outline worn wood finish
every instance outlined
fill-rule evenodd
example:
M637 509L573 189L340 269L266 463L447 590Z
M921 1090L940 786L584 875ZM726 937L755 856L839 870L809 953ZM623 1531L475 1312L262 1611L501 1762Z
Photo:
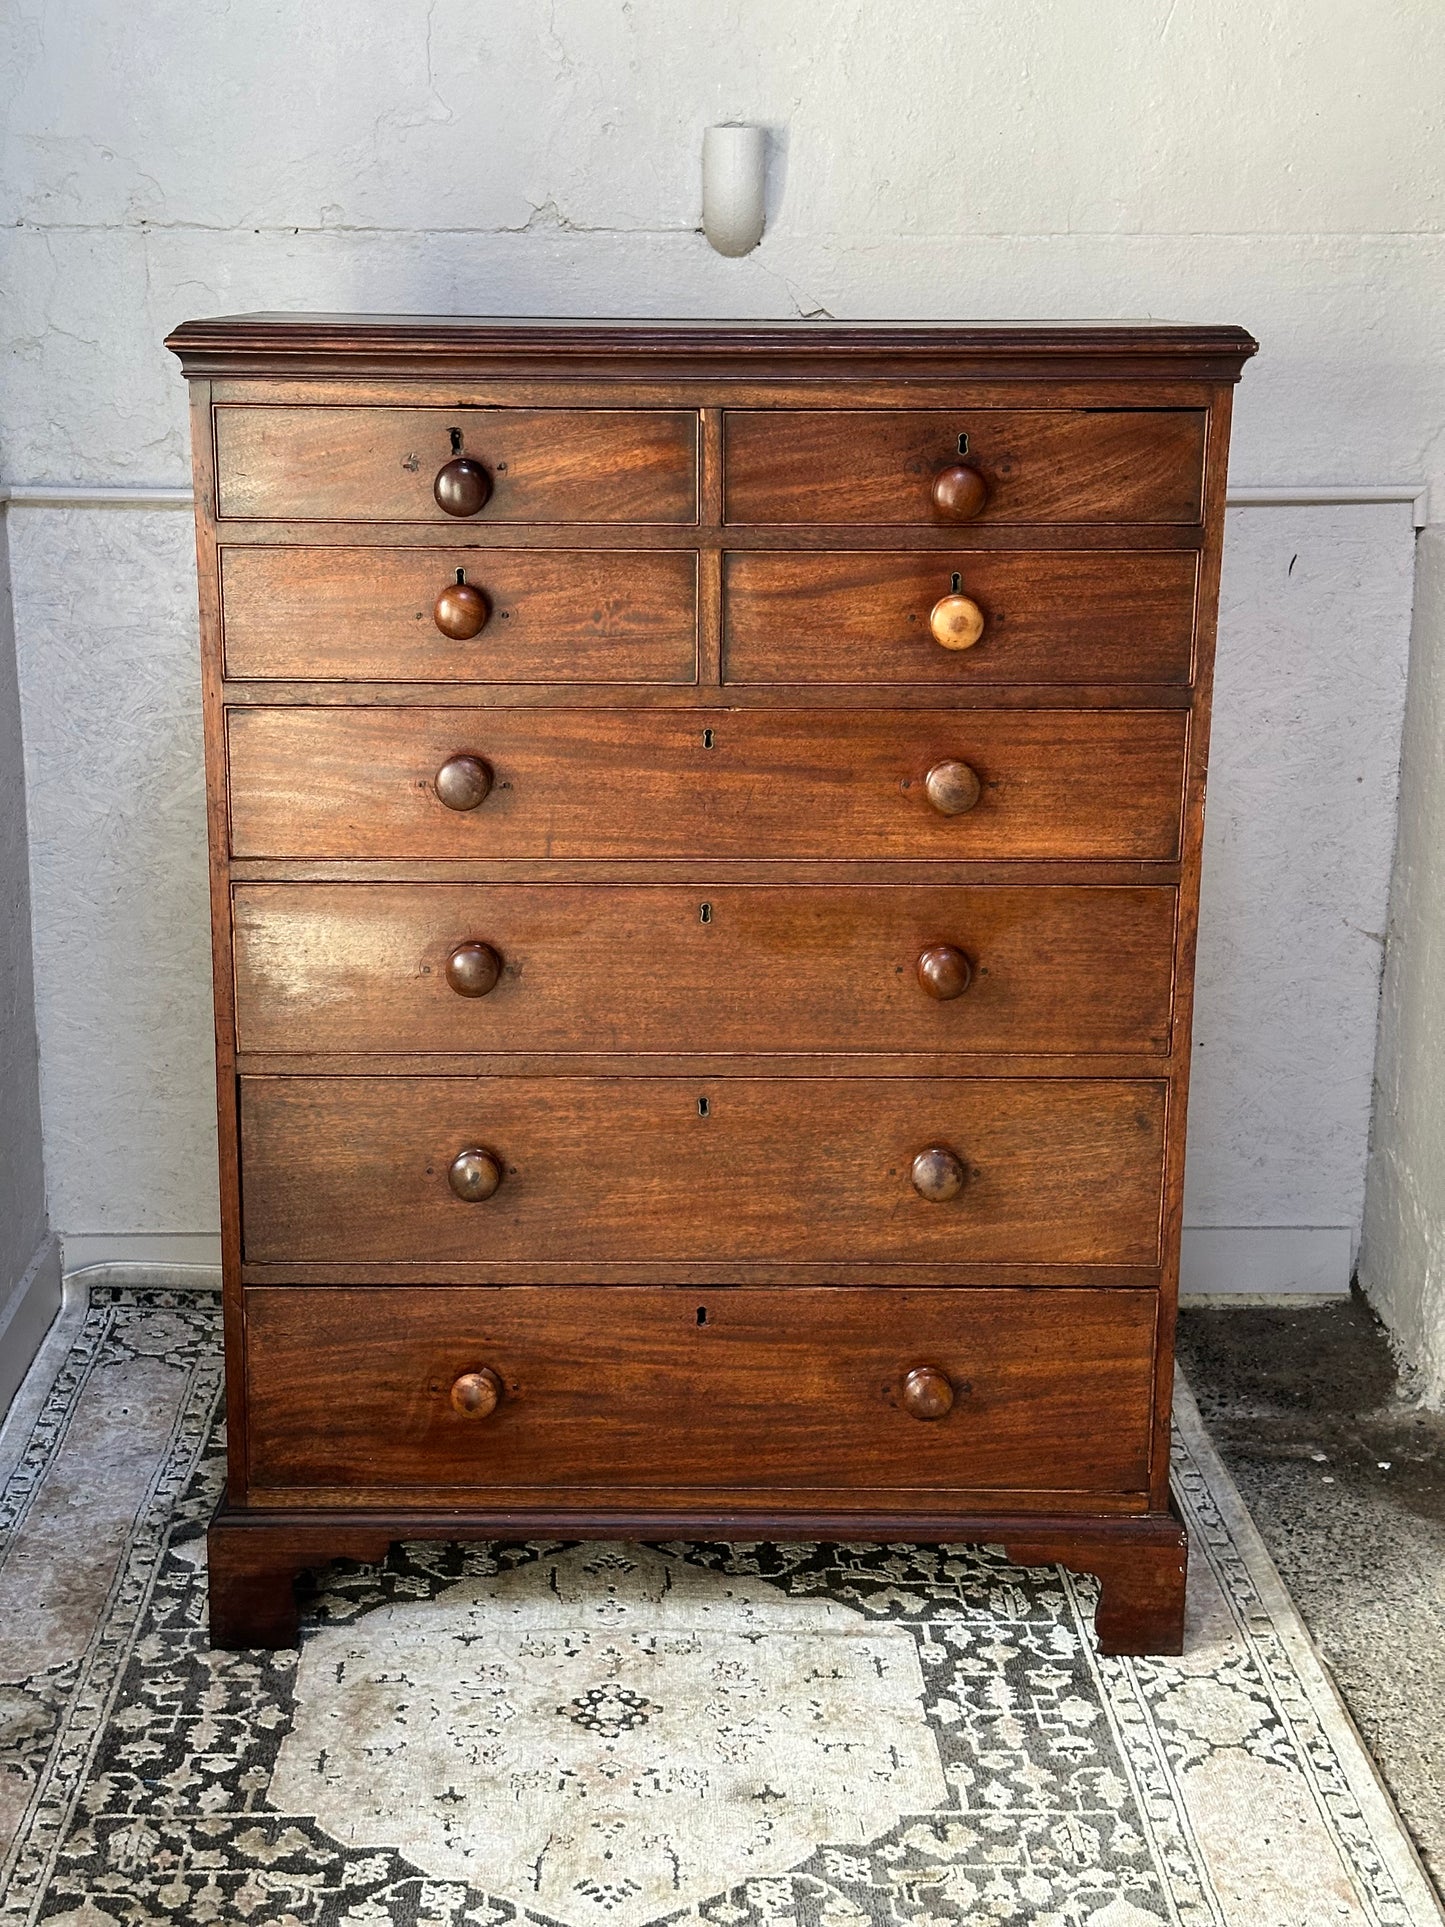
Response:
M419 1078L242 1077L244 1253L249 1263L391 1261L414 1265L422 1276L446 1263L515 1261L544 1253L550 1261L901 1262L968 1267L969 1262L1155 1264L1159 1253L1165 1085L1159 1081L906 1079ZM961 1159L967 1178L946 1210L919 1197L910 1174L915 1153L937 1143ZM505 1177L483 1205L460 1204L446 1178L452 1159L480 1144L504 1166Z
M1184 684L1190 680L1197 565L1193 553L1031 552L943 549L905 553L737 551L725 556L725 680L731 684L817 683L966 685L1015 682L1054 685L1128 683ZM930 632L931 610L950 595L954 579L984 615L982 635L970 647L941 647Z
M232 709L229 714L231 847L235 856L625 858L694 856L1174 859L1179 846L1186 719L1174 712L917 712L703 711L682 715L594 711L277 709ZM460 754L479 758L494 772L493 788L482 808L460 812L437 807L436 771ZM962 757L981 779L982 795L966 815L945 816L929 802L924 783L931 769Z
M364 547L304 548L229 545L221 551L226 673L232 678L473 683L691 683L697 674L696 552ZM443 633L436 614L438 598L456 588L458 571L487 608L481 627L458 637Z
M245 1052L746 1052L1133 1052L1168 1055L1175 895L1169 888L718 886L704 880L690 886L238 884L234 904L237 1035ZM938 985L921 983L922 959L950 946L965 965L937 958ZM489 953L463 959L467 988L459 993L453 956L466 944Z
M433 522L456 529L458 518L442 509L433 490L438 473L460 452L481 464L491 486L476 515L489 523L556 522L691 523L697 516L697 421L692 412L630 409L535 410L279 407L264 405L218 406L213 414L219 518L276 518L337 522Z
M981 528L1004 522L1199 522L1206 425L1204 411L1103 412L1088 410L831 411L823 408L809 411L729 411L725 416L724 458L725 518L729 524L936 524L968 518ZM940 510L932 492L939 473L956 464L961 451L986 485L986 500L971 518Z
M1169 1508L1167 1440L1203 791L1231 385L1253 345L1241 330L1069 324L585 324L287 316L189 324L172 339L191 376L211 829L231 1490L211 1536L214 1640L295 1638L294 1573L335 1553L377 1557L392 1537L718 1534L999 1539L1016 1559L1066 1561L1102 1579L1097 1635L1106 1651L1179 1649L1184 1537ZM712 1313L712 1297L773 1306L729 1353L729 1386L753 1385L792 1350L795 1371L773 1408L854 1356L841 1326L792 1323L802 1302L858 1300L869 1345L922 1290L941 1305L937 1342L896 1364L894 1420L918 1443L953 1436L972 1406L952 1345L988 1300L1020 1305L992 1347L1005 1378L1039 1369L1038 1412L1112 1357L1099 1306L1144 1303L1132 1467L1085 1492L1042 1466L1036 1483L941 1489L823 1451L818 1483L800 1498L794 1463L769 1485L669 1488L698 1470L682 1423L660 1476L620 1486L603 1442L566 1485L519 1495L370 1483L370 1440L338 1483L295 1490L253 1477L246 1357L251 1303L291 1301L297 1353L311 1328L339 1330L385 1378L369 1308L395 1302L408 1348L434 1341L461 1302L533 1301L539 1343L565 1300L591 1308L570 1355L606 1356L623 1293ZM991 1259L927 1230L859 1259L878 1232L848 1158L904 1113L893 1203L920 1224L960 1225L977 1206L994 1251L1039 1234L1069 1261ZM466 1105L413 1210L409 1095L506 1090L542 1135L519 1162ZM403 1258L242 1260L240 1208L262 1177L296 1246L377 1235ZM476 1354L437 1381L452 1423L477 1443L534 1414ZM536 1219L510 1259L433 1257L438 1208L454 1223ZM293 1132L291 1171L253 1163L237 1115L243 1082L249 1116ZM701 1257L607 1258L605 1238L654 1239L671 1215ZM543 1220L527 1190L548 1131L565 1203ZM433 920L442 903L504 905L512 927ZM612 1158L635 1224L590 1202ZM654 1154L665 1090L695 1107ZM1091 1307L1056 1345L1049 1323L1071 1292ZM958 1187L929 1201L912 1187L920 1152L933 1190L956 1159ZM328 571L343 546L369 578L348 593ZM251 1327L250 1357L269 1373L271 1345ZM465 757L491 785L442 777Z
M603 1311L591 1290L416 1289L308 1291L270 1287L246 1293L246 1375L251 1423L250 1478L285 1502L356 1483L394 1503L419 1487L438 1503L507 1504L594 1483L603 1465L611 1485L653 1490L660 1502L708 1492L739 1502L750 1489L778 1491L794 1507L825 1505L844 1488L980 1495L990 1491L1141 1492L1147 1475L1155 1301L1151 1292L898 1292L885 1323L867 1289L785 1293L740 1289L707 1295L643 1288L610 1291ZM451 1399L457 1378L487 1368L505 1388L485 1425L470 1424ZM920 1423L904 1389L919 1367L947 1374L954 1391L952 1410Z

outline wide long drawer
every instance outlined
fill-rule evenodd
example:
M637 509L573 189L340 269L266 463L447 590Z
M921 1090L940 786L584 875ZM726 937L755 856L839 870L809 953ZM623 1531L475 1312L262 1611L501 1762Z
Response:
M736 551L725 556L724 680L731 683L910 684L1187 684L1191 674L1197 562L1194 552L1153 553L982 550L826 552Z
M862 1507L877 1490L1000 1493L1024 1490L1142 1495L1148 1473L1156 1301L1148 1291L901 1291L737 1289L698 1294L665 1289L265 1288L245 1294L245 1372L252 1499L324 1503L328 1491L357 1499L402 1491L455 1505L500 1503L509 1494L555 1493L575 1504L597 1494L623 1508L641 1492L776 1492L780 1505Z
M241 857L630 858L670 857L1049 858L1174 860L1179 846L1187 717L1180 712L1075 710L689 711L254 707L228 711L231 848Z
M529 882L524 884L238 884L233 903L237 1038L242 1051L391 1053L508 1051L709 1052L1168 1051L1176 892L1166 887L583 885Z
M226 674L235 679L475 683L691 683L697 674L696 553L533 548L410 548L232 545L220 551Z
M673 525L697 520L697 416L684 410L466 408L225 404L213 410L218 516L303 521L528 523L629 522ZM480 471L453 499L455 507L477 506L465 515L449 514L438 502L438 476L460 460Z
M330 1078L247 1076L240 1080L244 1258L251 1264L382 1262L411 1265L423 1279L438 1265L534 1262L837 1263L1154 1265L1159 1257L1166 1085L1144 1080L403 1076Z
M1197 524L1201 518L1206 414L1201 410L961 410L944 411L872 410L733 410L724 416L725 519L734 525L936 525L942 520L933 492L941 473L963 463L979 477L985 500L973 518L977 524L1119 522Z

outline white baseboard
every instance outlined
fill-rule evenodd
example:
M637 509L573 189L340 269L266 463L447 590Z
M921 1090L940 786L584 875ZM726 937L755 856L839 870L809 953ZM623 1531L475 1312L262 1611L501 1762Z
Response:
M47 1235L0 1315L0 1415L7 1411L62 1304L60 1241L53 1235Z
M1185 1227L1182 1239L1180 1294L1188 1298L1245 1295L1258 1298L1348 1296L1351 1287L1355 1235L1353 1227Z
M97 1265L121 1264L154 1267L181 1266L221 1266L220 1234L171 1232L107 1233L63 1234L63 1270L68 1274Z

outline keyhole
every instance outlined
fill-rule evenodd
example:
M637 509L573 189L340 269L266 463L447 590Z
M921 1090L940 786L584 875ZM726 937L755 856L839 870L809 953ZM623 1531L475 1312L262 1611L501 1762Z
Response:
M969 451L969 435L965 432L959 434L957 444L957 451L960 456L966 456Z
M708 1118L710 1111L710 1101L708 1097L704 1096L700 1096L697 1100L697 1109L699 1117L704 1118Z
M463 568L457 568L455 577L457 585L464 585L466 580L465 576L465 572ZM958 579L956 576L954 579L956 589Z
M951 582L952 592L956 594L961 591L961 574L958 572L953 572L951 576Z
M712 920L712 906L710 902L703 902L699 909L699 921L705 925L710 924Z
M708 1324L706 1307L699 1306L696 1312L696 1322L699 1327Z
M705 749L712 749L715 745L715 731L711 728L705 728L702 735L703 745Z
M460 453L462 449L462 432L454 427L449 430L451 450L454 455Z

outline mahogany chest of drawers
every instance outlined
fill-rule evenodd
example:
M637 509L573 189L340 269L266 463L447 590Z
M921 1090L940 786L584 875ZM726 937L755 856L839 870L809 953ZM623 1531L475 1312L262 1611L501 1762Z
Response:
M1240 329L1109 325L637 324L260 316L190 323L170 339L191 380L210 806L228 1365L229 1493L211 1532L211 1637L224 1646L294 1640L296 1573L409 1536L825 1537L997 1541L1024 1563L1060 1560L1100 1576L1097 1635L1109 1651L1179 1649L1186 1545L1169 1497L1167 1449L1201 829L1230 400L1251 340Z

